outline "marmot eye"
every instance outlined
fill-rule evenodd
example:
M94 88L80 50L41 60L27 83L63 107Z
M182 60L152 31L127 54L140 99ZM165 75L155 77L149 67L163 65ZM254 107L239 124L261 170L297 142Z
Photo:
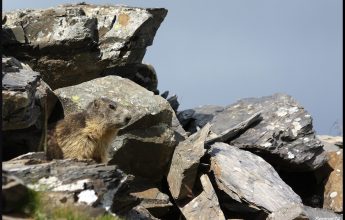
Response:
M115 110L116 107L112 104L109 104L109 108L113 110Z

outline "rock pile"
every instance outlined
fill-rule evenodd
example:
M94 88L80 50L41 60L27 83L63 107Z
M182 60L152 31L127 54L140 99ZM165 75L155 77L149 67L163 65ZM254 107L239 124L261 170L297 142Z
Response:
M121 6L98 6L81 3L74 5L65 5L43 10L21 10L3 14L2 44L3 52L2 63L3 129L4 133L2 199L5 219L17 214L50 218L61 208L71 208L91 219L106 215L110 218L117 216L127 219L322 219L342 219L342 189L343 165L342 137L316 136L312 123L312 116L291 96L284 94L275 94L265 97L244 99L227 106L206 106L180 111L176 95L169 97L169 91L159 94L157 76L153 66L141 63L147 47L151 45L156 32L167 13L167 9L150 9ZM132 118L129 124L119 131L109 150L110 159L107 164L98 164L91 160L64 159L48 161L44 152L47 127L67 115L84 110L91 101L99 97L106 97L127 107ZM38 196L41 205L32 205Z

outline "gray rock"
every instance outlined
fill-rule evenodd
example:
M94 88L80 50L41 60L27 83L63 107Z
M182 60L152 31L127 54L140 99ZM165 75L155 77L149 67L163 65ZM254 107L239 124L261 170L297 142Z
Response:
M140 206L146 209L154 216L160 218L167 214L169 211L173 206L173 205L170 201L168 195L162 192L162 187L157 183L153 183L148 180L143 179L139 178L135 178L129 190L131 195L135 197L140 199Z
M6 171L2 170L2 211L5 213L16 212L20 211L25 204L28 200L29 194L29 190L24 184L21 180L14 176L9 174Z
M54 89L77 84L98 77L103 74L115 73L123 75L120 69L115 67L140 64L148 46L152 45L155 34L167 13L167 9L159 8L138 8L116 5L109 5L101 6L85 4L78 4L74 5L64 5L42 10L19 10L5 13L6 19L3 25L2 34L4 54L14 56L27 63L36 71L40 72L44 80Z
M133 176L125 174L114 165L95 164L92 160L81 161L71 160L54 160L49 162L41 161L33 161L29 159L19 159L3 162L3 169L10 174L18 177L30 188L36 191L40 191L48 194L53 193L57 193L66 200L72 201L75 203L86 204L90 206L98 207L115 212L125 212L130 210L140 202L137 198L129 195L128 191L129 183L133 180Z
M187 204L180 209L186 219L187 220L196 220L194 219L202 220L215 219L219 220L226 219L220 207L216 193L207 175L203 174L200 178L203 190L200 194Z
M294 169L301 171L314 170L323 165L327 160L322 144L315 136L312 123L312 118L310 114L290 96L283 94L273 94L275 95L259 98L253 98L243 99L225 108L225 110L215 116L210 122L213 126L211 130L215 133L218 134L250 117L255 112L261 111L263 119L260 123L248 129L237 138L233 140L230 144L237 147L247 149L257 153L271 163L271 164L290 171Z
M35 124L39 117L40 113L40 109L35 103L35 94L39 85L40 81L40 74L31 70L31 68L12 57L6 58L2 57L2 98L3 102L2 109L2 115L3 113L2 121L3 129L4 131L9 130L22 129L27 128Z
M249 127L253 124L258 122L262 120L261 113L262 112L259 112L252 115L252 116L245 120L246 121L241 122L233 127L226 130L221 133L215 137L210 137L206 142L206 144L210 145L216 142L228 142L235 138L236 136L245 131Z
M181 200L186 198L191 192L194 186L197 175L200 159L205 153L204 145L205 141L210 129L210 124L206 124L203 128L196 133L187 138L185 141L179 143L174 152L171 163L169 172L167 178L171 194L175 200Z
M213 119L215 115L223 111L224 107L212 105L206 105L197 108L184 110L185 111L178 112L178 118L183 126L184 129L189 132L194 133L199 129L197 128L201 128L206 125L205 124L209 122Z
M226 193L233 199L239 202L247 203L268 213L276 211L290 204L296 203L298 204L302 203L301 199L288 185L283 182L274 168L260 157L253 154L247 151L242 150L224 143L216 142L209 151L211 158L211 169L213 172L218 188Z
M55 91L63 105L65 115L84 109L94 98L102 96L108 97L114 101L119 103L128 108L132 117L131 121L126 127L119 131L118 135L114 141L110 154L113 159L108 163L119 165L125 172L146 178L155 179L160 179L167 173L169 164L174 150L177 143L177 137L183 137L183 134L177 134L176 127L172 126L172 122L175 115L168 102L161 97L156 95L131 81L117 76L108 76L90 81L74 86L62 88Z
M125 217L126 220L159 220L159 219L152 216L148 210L143 207L139 205L135 207L131 210L125 215L122 217Z
M321 141L324 146L324 150L328 152L334 152L340 150L342 148L343 138L342 136L338 136L320 135L315 136Z
M267 220L282 220L280 219L289 220L304 220L302 219L309 220L327 219L338 220L342 220L344 216L336 214L324 209L313 208L299 204L295 204L290 206L282 208L272 213L268 216Z
M3 159L6 160L27 152L34 151L42 151L45 137L45 131L48 119L51 114L58 99L47 84L42 80L39 73L32 71L29 66L12 57L2 57L2 81L2 97L3 102L2 109L3 114L2 121L4 134L4 146L3 151L4 155Z

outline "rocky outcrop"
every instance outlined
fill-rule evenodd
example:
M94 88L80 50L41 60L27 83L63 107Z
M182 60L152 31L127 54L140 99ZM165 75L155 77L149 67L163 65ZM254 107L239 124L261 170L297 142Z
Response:
M55 91L62 103L65 115L78 111L85 108L87 104L97 97L105 96L125 106L130 112L132 119L129 125L120 131L113 143L111 152L112 160L108 163L119 165L121 169L134 175L152 179L161 179L167 172L169 163L178 140L184 134L179 134L172 125L173 117L176 117L168 102L161 97L156 95L131 81L117 76L108 76L90 81L74 86L61 88Z
M139 66L146 51L146 47L151 45L156 32L167 13L167 9L154 9L136 8L125 6L101 6L85 4L77 4L75 5L65 5L43 10L21 10L5 13L5 21L2 32L2 45L4 54L15 57L23 62L27 63L36 71L41 73L44 81L53 89L74 85L83 82L102 76L112 74L120 75L131 78L135 78L145 86L148 79L152 81L146 88L156 90L157 83L153 74L143 69ZM88 63L93 65L84 65Z
M178 115L183 118L181 124L190 124L184 127L189 131L195 131L197 127L201 127L208 122L213 125L211 131L218 135L225 131L246 120L258 112L261 112L262 119L259 123L253 124L250 128L234 137L230 142L231 145L254 152L269 161L274 165L287 170L295 169L300 171L305 170L314 170L322 166L327 160L322 144L315 136L312 123L312 118L310 114L290 96L283 94L273 94L275 95L258 98L249 98L240 100L235 103L223 108L218 106L207 106L204 108L197 108L192 115L190 110L185 110L189 113L180 112Z

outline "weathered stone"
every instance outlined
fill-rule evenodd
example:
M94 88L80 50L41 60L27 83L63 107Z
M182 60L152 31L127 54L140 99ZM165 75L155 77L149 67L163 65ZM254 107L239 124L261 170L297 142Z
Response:
M82 4L64 5L43 10L21 10L5 13L6 19L3 25L2 38L3 54L11 55L29 64L35 71L39 71L46 82L54 89L79 83L96 78L103 74L124 74L114 67L141 63L147 47L152 44L155 34L167 13L167 9L157 8L137 8L125 6L108 5L102 6Z
M131 210L124 216L126 220L157 220L159 219L151 215L149 211L140 205L135 207Z
M161 97L156 95L131 81L117 76L108 76L90 81L74 86L62 88L55 91L63 105L65 115L84 109L95 97L105 96L127 107L130 112L132 119L128 126L120 130L113 144L110 155L113 155L110 164L116 164L126 172L146 178L155 179L160 179L167 173L169 163L176 145L176 127L172 126L172 122L175 115L168 102Z
M179 143L174 152L169 172L167 178L171 194L175 200L181 200L187 197L190 192L192 191L197 175L200 159L205 153L204 145L205 141L210 129L210 124L206 124L203 128L196 133L187 138L185 141Z
M317 135L317 138L321 141L324 146L324 150L328 152L332 152L340 150L342 148L343 138L342 136L337 136L321 135Z
M245 202L250 204L269 213L273 212L293 203L301 204L301 198L286 184L281 180L274 168L260 157L253 154L247 151L242 150L224 143L216 142L209 151L211 158L211 170L213 171L216 182L219 189L222 190L233 199L240 202Z
M333 170L328 178L325 186L324 197L324 201L323 208L325 208L331 210L335 212L343 212L343 151L342 149L335 152L328 152L329 160L328 162L329 166L333 168Z
M255 123L257 123L262 120L261 113L259 112L257 113L256 113L252 116L245 120L246 121L241 122L233 127L226 130L221 133L215 137L210 137L206 142L206 144L210 145L216 142L228 142L230 141L238 135L246 130L250 126Z
M29 193L28 189L21 180L16 177L12 175L10 175L5 171L3 169L2 174L2 211L3 213L16 212L20 211L20 210L25 203L26 202L28 202L28 197Z
M216 193L212 186L211 182L206 174L203 174L200 178L203 190L200 195L199 195L187 204L181 208L181 210L186 220L192 220L197 219L201 220L216 219L218 220L225 219L224 215L220 207Z
M2 119L4 135L3 159L7 160L24 153L43 150L45 135L45 131L48 119L51 114L58 99L47 84L42 80L39 73L32 71L29 66L20 62L12 57L8 58L4 57L2 59L3 66L2 71L3 80L2 89L2 98L3 102L2 109L3 115Z
M59 193L59 197L65 197L64 200L72 201L78 204L80 203L95 207L99 207L117 213L121 206L121 212L125 212L130 210L140 202L137 198L129 195L128 190L128 186L133 179L133 176L127 175L117 168L115 165L109 166L102 164L96 164L91 160L80 161L72 160L55 160L48 162L35 160L33 164L31 159L20 159L3 162L3 169L10 174L18 177L30 188L36 191L47 192L47 194L54 192Z
M178 118L183 126L184 129L189 132L194 133L200 128L201 128L207 123L211 121L215 115L224 110L224 107L212 105L206 105L197 108L184 110L185 111L178 112Z
M140 201L140 206L141 206L146 209L154 216L160 218L168 213L173 204L170 202L169 197L167 194L163 193L161 188L158 183L153 183L148 180L143 179L139 178L135 178L135 179L131 185L130 192L130 194L137 198L139 198L141 202Z
M31 70L28 66L20 62L13 57L9 58L4 58L3 56L2 61L3 68L2 69L2 98L3 102L2 107L2 112L3 116L2 119L3 131L27 128L35 124L39 117L40 112L39 108L35 103L35 94L40 81L40 74Z
M285 207L282 208L272 213L268 216L267 220L283 220L281 219L288 220L307 220L328 219L337 220L341 220L344 218L340 215L338 215L327 210L315 208L313 208L299 204L293 204L293 205Z
M225 110L217 114L209 123L213 124L211 131L218 134L231 127L243 121L256 112L261 111L263 119L260 123L248 129L229 144L234 146L250 150L261 156L273 165L289 171L294 169L300 171L314 170L323 165L327 159L321 142L315 138L315 134L313 129L311 115L290 96L283 94L273 94L275 95L259 98L251 98L243 99L225 108Z

